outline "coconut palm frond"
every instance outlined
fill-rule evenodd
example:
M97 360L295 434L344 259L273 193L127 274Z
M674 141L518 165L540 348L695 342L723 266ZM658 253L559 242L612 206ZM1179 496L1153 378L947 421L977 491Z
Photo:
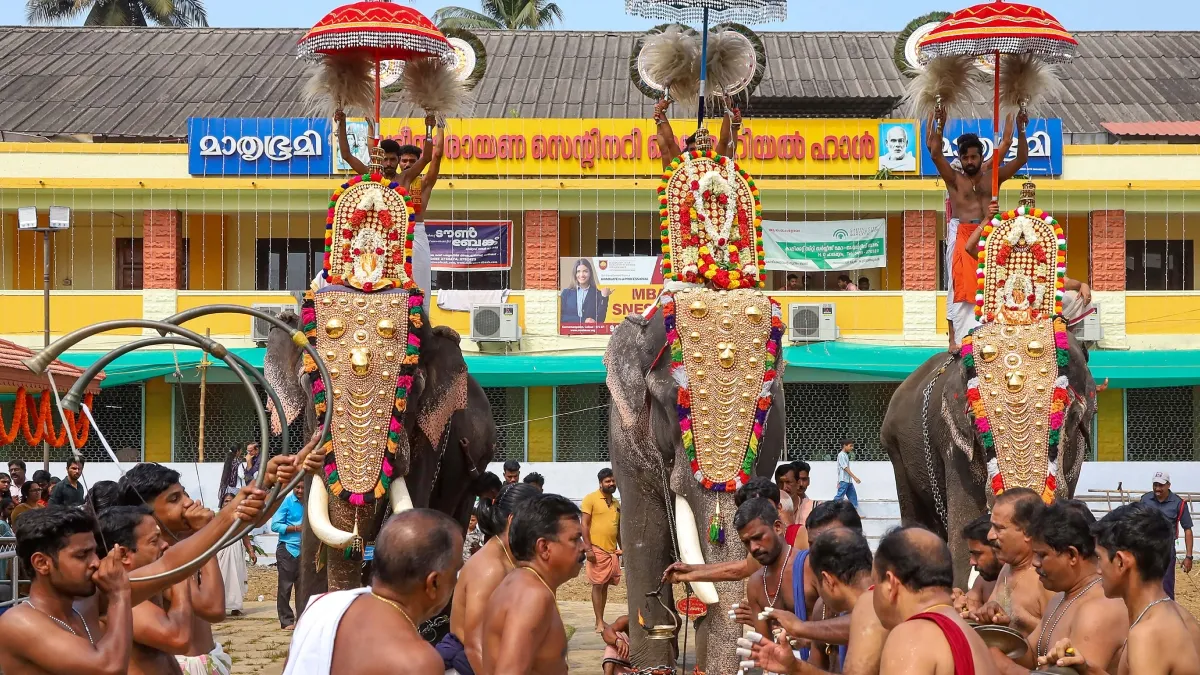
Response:
M561 8L555 3L542 0L519 0L515 9L517 10L514 22L510 26L514 28L538 30L551 27L564 19L564 14Z
M140 4L127 2L129 0L96 0L84 22L84 26L121 26L144 27L148 25Z
M207 14L203 0L172 0L173 7L168 17L168 21L162 25L177 27L208 27Z
M91 3L86 0L28 0L26 7L26 21L31 24L50 24L71 21L88 9Z
M495 18L487 14L461 7L451 6L441 8L434 13L433 20L439 28L465 30L491 29L498 30L507 27Z

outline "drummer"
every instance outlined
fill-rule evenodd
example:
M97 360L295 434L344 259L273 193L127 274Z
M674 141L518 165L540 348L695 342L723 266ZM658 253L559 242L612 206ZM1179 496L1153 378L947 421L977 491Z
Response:
M978 623L1007 625L1025 635L1032 649L1048 602L1054 594L1042 585L1037 571L1034 567L1031 530L1033 522L1040 516L1045 506L1039 494L1027 488L1012 488L997 496L991 517L992 528L989 537L994 543L1000 560L1005 563L989 600L972 616Z
M1032 524L1030 531L1032 539L1033 565L1046 589L1056 593L1038 630L1030 636L1036 639L1029 651L1015 662L995 649L990 650L1001 675L1026 675L1060 640L1069 639L1077 653L1088 661L1089 669L1115 673L1119 663L1122 644L1128 633L1129 621L1123 601L1105 598L1099 572L1095 544L1091 529L1095 519L1085 503L1066 499L1046 508Z

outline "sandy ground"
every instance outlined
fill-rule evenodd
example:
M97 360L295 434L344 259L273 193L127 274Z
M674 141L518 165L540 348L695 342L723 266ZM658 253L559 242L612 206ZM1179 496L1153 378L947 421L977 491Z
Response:
M215 632L234 661L233 675L281 675L291 635L280 629L275 613L276 577L274 568L252 568L244 617L232 618L215 627ZM604 643L593 631L594 615L590 601L590 586L582 575L559 589L560 608L570 636L568 658L571 672L575 675L601 675ZM1176 589L1178 602L1196 616L1200 616L1200 565L1189 576L1177 569ZM609 621L626 612L626 590L623 583L610 589L605 618ZM263 596L264 602L256 601L259 595Z

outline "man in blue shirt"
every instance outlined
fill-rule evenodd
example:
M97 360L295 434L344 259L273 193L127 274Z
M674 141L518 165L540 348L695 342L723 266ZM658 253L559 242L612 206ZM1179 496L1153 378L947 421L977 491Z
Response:
M1192 520L1189 507L1179 496L1172 492L1169 473L1161 471L1154 474L1152 492L1142 495L1141 502L1156 508L1171 522L1177 539L1179 529L1183 528L1186 555L1182 562L1185 574L1190 573L1193 565L1193 543ZM1175 599L1175 567L1176 559L1173 554L1170 559L1170 564L1163 578L1163 587L1168 596ZM1174 540L1172 540L1172 548L1174 551Z
M304 518L303 491L302 482L285 499L271 521L271 530L279 535L276 556L278 576L277 599L277 612L283 630L295 630L295 614L291 607L291 596L298 574L301 539ZM304 608L297 607L298 612Z

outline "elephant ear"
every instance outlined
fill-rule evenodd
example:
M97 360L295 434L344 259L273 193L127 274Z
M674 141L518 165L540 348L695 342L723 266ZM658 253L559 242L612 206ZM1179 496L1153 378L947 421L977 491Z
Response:
M279 396L284 409L277 411L273 401L268 401L268 407L271 418L272 434L281 434L283 425L290 425L306 407L309 399L300 382L299 375L302 369L302 360L303 350L296 346L287 332L273 327L268 334L267 349L264 361L264 377ZM295 327L299 327L299 317L292 311L282 313L280 319Z

